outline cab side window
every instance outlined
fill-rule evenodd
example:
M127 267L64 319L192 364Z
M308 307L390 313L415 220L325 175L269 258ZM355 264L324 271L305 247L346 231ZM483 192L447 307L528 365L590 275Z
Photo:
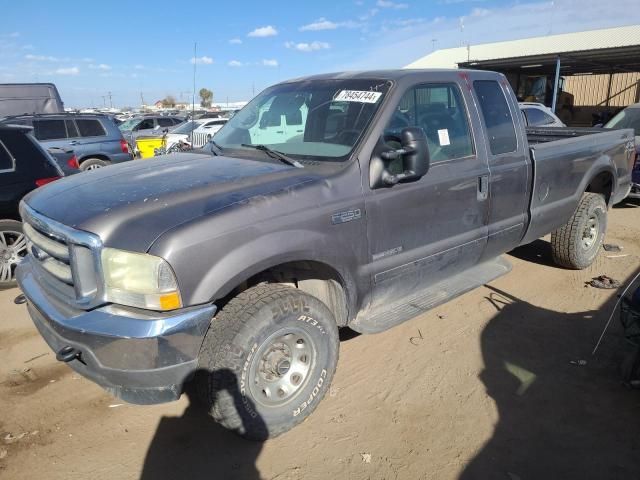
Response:
M478 80L473 83L475 92L479 102L481 111L487 131L491 153L497 155L516 151L517 147L517 139L513 120L504 94L498 82L491 80Z
M467 114L458 86L452 83L442 84L426 84L413 87L405 93L385 131L385 139L388 143L397 142L402 129L408 127L419 127L423 129L427 138L431 162L445 161L470 156L474 154L473 144L469 127Z

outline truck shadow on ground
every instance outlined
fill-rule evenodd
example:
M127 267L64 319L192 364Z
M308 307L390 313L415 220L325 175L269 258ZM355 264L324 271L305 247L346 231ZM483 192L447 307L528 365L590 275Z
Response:
M481 345L485 368L479 376L496 405L500 416L492 437L468 465L460 478L464 480L487 479L521 480L534 479L623 479L640 478L640 392L626 389L621 382L617 366L629 351L616 316L596 356L591 356L591 352L615 304L615 296L600 310L569 313L556 312L532 305L490 286L493 291L488 298L498 312L481 333Z
M625 199L619 203L613 206L614 209L621 209L636 208L640 207L640 199L635 199L627 198Z
M548 241L542 239L538 239L533 242L516 248L507 254L522 260L546 266L557 268L561 268L553 261L551 245Z
M264 442L245 440L236 434L216 424L206 411L206 406L196 397L194 384L187 384L186 393L189 398L189 404L181 417L163 417L157 429L147 452L141 476L141 480L169 480L182 479L197 480L202 479L215 480L240 479L252 480L261 478L255 464ZM248 421L243 415L246 410L241 403L243 399L240 393L235 375L230 370L219 370L214 373L220 378L217 383L226 385L225 389L231 396L244 424ZM262 418L254 419L252 423L262 422ZM214 391L214 396L220 393Z

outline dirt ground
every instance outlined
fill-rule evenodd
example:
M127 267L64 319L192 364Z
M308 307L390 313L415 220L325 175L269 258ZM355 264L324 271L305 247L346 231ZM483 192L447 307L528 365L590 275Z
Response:
M626 204L611 211L607 242L622 245L622 253L602 252L591 269L575 272L552 266L548 240L540 240L507 255L515 267L510 274L385 333L372 336L344 336L338 370L329 394L306 422L290 432L265 443L247 442L215 425L184 397L178 402L153 406L127 406L57 361L31 323L24 306L13 305L18 289L0 291L0 478L13 479L248 479L313 479L336 478L365 479L640 479L640 390L629 390L620 383L619 363L629 350L616 317L595 357L590 355L616 300L615 291L585 287L585 282L602 273L626 282L640 270L640 206Z

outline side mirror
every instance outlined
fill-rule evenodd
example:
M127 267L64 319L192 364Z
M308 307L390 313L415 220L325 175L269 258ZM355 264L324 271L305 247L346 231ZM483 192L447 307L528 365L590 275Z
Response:
M392 186L398 183L416 180L424 176L430 168L430 158L426 135L423 129L418 127L407 127L402 130L400 136L401 149L389 150L389 146L381 139L371 160L370 169L370 183L372 188ZM390 163L400 158L402 162L402 173L392 174L389 168Z

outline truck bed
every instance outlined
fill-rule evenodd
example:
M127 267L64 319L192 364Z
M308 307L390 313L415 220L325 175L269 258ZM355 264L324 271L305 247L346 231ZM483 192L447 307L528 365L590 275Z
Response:
M587 187L585 183L593 176L590 172L611 172L614 182L612 186L614 202L619 201L623 198L630 184L630 169L628 163L628 143L633 141L633 129L612 130L599 128L547 128L534 127L526 129L533 169L532 193L530 207L530 225L523 243L528 243L540 237L566 223L573 213L580 197Z
M607 130L601 128L589 127L526 127L525 129L529 145L533 145L555 141L569 138L578 137L606 132Z

